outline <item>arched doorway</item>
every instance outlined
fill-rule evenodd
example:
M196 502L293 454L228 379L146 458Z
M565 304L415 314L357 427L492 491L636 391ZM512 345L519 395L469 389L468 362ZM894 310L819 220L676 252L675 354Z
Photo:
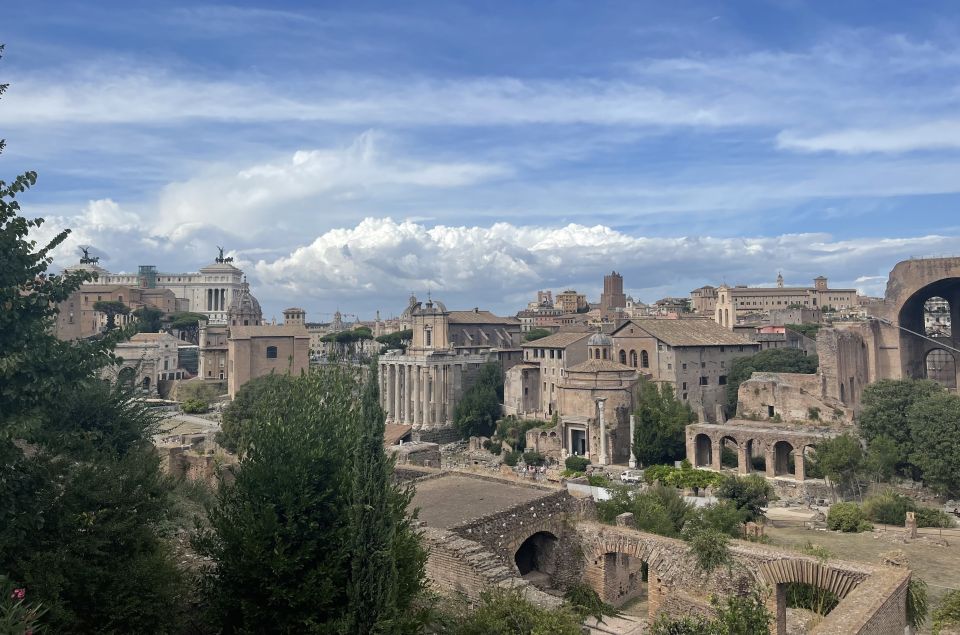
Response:
M926 355L925 362L925 374L926 378L936 381L949 390L957 390L957 372L955 359L951 353L941 348L935 348Z
M735 469L739 469L739 447L737 442L733 437L725 436L720 440L721 463L721 467Z
M149 376L145 376L142 381L142 386L143 390L148 391L150 390L151 382L151 380Z
M698 434L695 438L695 467L708 467L712 466L713 459L712 452L712 442L709 436L705 434Z
M119 384L132 387L134 385L136 378L136 372L134 368L128 367L124 367L118 372L117 381Z
M745 472L749 473L755 471L763 473L766 469L766 458L762 444L752 439L746 442L745 451L746 461Z
M794 449L792 445L786 441L777 441L774 445L774 476L789 475L795 476L795 466L793 453Z
M515 564L521 576L533 582L539 586L550 586L552 582L552 577L556 570L556 551L558 540L554 534L544 531L533 534L522 543L514 555Z

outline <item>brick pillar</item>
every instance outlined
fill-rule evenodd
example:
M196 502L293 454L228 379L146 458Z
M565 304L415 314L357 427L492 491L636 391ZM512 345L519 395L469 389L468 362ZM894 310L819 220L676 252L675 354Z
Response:
M775 453L773 443L765 449L765 473L767 477L772 478L775 476Z
M772 617L770 627L771 635L786 635L786 584L776 584L773 591L766 601L766 605Z
M686 459L692 464L690 465L696 466L696 458L695 435L688 432L686 436Z
M742 475L748 474L750 470L750 458L747 454L745 444L738 444L738 448L737 452L738 456L738 473Z
M661 602L661 589L660 587L661 581L656 571L652 567L648 565L648 615L650 622L654 621L659 611Z
M720 440L711 439L712 455L712 469L719 472L722 466L721 460L722 458L722 444Z
M805 481L805 459L803 450L802 448L795 451L795 456L794 460L795 464L795 477L797 481Z

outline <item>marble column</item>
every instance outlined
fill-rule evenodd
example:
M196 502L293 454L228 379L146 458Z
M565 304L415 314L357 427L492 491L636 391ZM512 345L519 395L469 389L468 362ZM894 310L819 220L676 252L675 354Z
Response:
M393 364L394 372L393 370L394 380L394 423L401 423L401 376L399 364Z
M413 380L412 403L413 425L418 428L422 426L422 416L421 385L420 376L421 366L413 366Z
M385 380L384 403L384 409L387 413L388 417L392 419L394 411L393 408L393 392L394 386L392 374L393 368L392 364L385 364L383 368Z
M413 368L411 364L406 364L405 369L404 386L405 390L404 395L404 422L408 424L413 424L412 404L414 397L412 387L412 380Z
M637 463L634 450L635 428L635 415L631 413L629 421L630 436L629 438L630 456L628 464L630 468L636 468Z
M607 445L604 412L606 399L596 399L599 414L598 419L600 450L598 465L608 465Z
M430 365L423 367L423 377L424 389L422 397L423 411L423 416L425 427L432 427L433 423L433 414L431 408L432 393L434 389L432 381L432 375Z

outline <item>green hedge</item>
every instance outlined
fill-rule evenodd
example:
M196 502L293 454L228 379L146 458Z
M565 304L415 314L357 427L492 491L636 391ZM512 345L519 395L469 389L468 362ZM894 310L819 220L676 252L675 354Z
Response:
M853 533L872 530L872 526L865 518L862 509L856 503L848 502L843 503L837 503L831 506L828 513L827 520L828 528L832 530L836 530Z
M684 467L678 468L667 465L655 465L644 469L644 479L649 484L659 481L663 484L683 488L696 488L700 489L721 484L725 478L721 473Z
M590 460L586 458L578 456L570 456L565 459L565 468L574 472L584 472L590 464Z

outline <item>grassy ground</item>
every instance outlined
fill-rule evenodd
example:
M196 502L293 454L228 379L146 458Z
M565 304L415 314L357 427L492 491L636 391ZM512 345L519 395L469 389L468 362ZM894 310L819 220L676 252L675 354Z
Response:
M910 568L929 585L928 589L931 607L935 607L941 597L951 589L960 588L960 539L949 537L949 546L939 546L917 542L902 544L875 537L875 533L848 534L826 531L817 531L796 527L772 528L768 526L765 531L775 546L802 547L809 541L828 550L832 556L842 559L876 564L880 564L880 554L898 549L907 555ZM922 632L929 632L929 619Z

